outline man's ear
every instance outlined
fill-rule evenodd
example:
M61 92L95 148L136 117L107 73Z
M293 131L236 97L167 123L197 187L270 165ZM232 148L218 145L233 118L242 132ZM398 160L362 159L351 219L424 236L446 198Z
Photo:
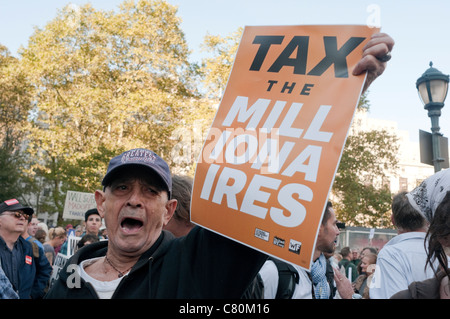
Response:
M391 222L395 227L396 225L394 219L394 217L392 213L391 216Z
M171 199L166 202L166 212L164 218L164 226L168 224L168 223L172 217L176 209L177 205L177 200L175 199Z
M101 218L104 218L105 214L104 201L105 203L105 196L104 192L100 190L96 190L95 193L95 200L97 204L97 209Z

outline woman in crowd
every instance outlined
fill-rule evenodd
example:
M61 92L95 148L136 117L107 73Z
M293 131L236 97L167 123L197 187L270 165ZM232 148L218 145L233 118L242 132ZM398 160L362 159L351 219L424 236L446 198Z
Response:
M66 241L67 235L66 230L62 227L55 227L57 228L52 228L50 229L48 234L49 240L45 243L44 244L44 250L45 254L51 265L52 265L56 255L55 248L60 246Z
M359 293L365 299L369 299L369 290L373 275L375 270L377 255L373 253L366 253L362 258L360 263L361 273L354 282L354 286L355 292Z

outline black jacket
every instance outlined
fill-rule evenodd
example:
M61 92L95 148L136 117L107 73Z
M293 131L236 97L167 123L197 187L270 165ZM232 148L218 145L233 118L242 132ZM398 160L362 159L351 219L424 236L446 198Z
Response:
M147 298L240 298L255 276L266 259L265 255L243 245L196 226L186 237L176 238L169 232L163 231L159 239L148 251L143 254L127 276L121 281L112 298L128 298L132 299ZM104 256L107 250L107 240L85 246L73 256L59 273L59 277L48 293L44 298L99 298L92 286L77 276L74 265L88 259Z

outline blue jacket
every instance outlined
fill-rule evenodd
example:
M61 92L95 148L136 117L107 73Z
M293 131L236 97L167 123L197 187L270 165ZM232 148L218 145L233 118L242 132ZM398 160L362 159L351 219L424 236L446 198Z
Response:
M39 257L35 257L33 254L33 248L32 244L20 236L18 240L22 242L24 257L19 267L19 287L15 287L17 288L20 299L35 299L42 298L45 293L45 289L49 281L52 269L43 251L39 246Z

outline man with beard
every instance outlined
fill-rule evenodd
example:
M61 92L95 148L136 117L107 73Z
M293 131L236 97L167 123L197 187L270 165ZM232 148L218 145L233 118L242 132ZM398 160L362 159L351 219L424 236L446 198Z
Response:
M333 208L331 202L328 201L318 235L313 258L314 262L311 268L311 273L295 265L290 265L298 272L297 282L290 299L333 299L335 296L335 286L339 294L342 299L360 298L354 292L350 281L343 275L338 270L334 270L334 280L327 275L327 268L330 269L330 264L326 257L333 254L340 231L337 225L338 222ZM279 280L279 273L276 265L274 261L268 259L259 273L264 283L264 299L275 299L277 295Z

